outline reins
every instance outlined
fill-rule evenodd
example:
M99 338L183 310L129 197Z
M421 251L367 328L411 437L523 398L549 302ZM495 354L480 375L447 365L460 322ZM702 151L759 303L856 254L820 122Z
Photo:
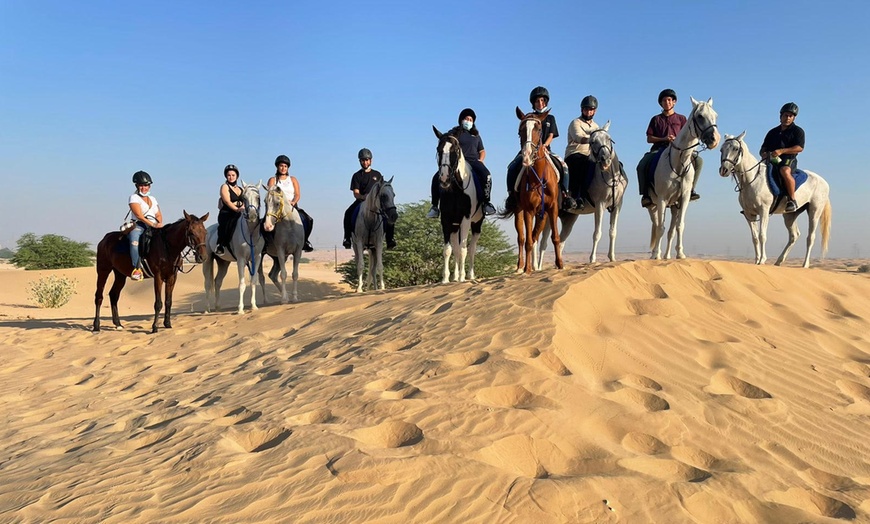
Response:
M736 161L726 157L721 159L721 163L729 162L732 166L729 170L730 173L735 182L734 192L741 192L746 185L751 186L761 176L762 170L757 168L764 162L764 159L759 160L755 165L748 169L743 169L740 167L742 163L743 151L744 145L737 137L725 139L725 142L731 141L738 142L739 147ZM750 181L742 184L740 179L738 177L738 170L745 176L749 170L756 170L755 175Z

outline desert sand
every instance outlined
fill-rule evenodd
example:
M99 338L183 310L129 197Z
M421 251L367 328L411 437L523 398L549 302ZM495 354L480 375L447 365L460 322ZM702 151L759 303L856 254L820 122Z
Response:
M92 333L94 268L41 272L0 270L0 522L463 522L614 522L639 523L870 522L870 274L855 272L856 264L830 262L822 269L758 266L742 262L707 260L663 261L629 260L478 281L354 294L322 260L301 266L300 303L280 306L274 285L268 288L271 304L237 316L238 291L231 275L225 283L220 312L205 314L200 268L178 278L172 328L150 335L153 295L150 282L128 283L120 299L124 331L112 331L108 298L103 304L101 333ZM61 309L39 309L27 302L26 283L52 273L77 279L79 292Z

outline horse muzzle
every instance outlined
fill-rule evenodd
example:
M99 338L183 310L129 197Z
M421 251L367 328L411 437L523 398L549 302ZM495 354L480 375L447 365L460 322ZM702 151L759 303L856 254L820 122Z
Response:
M714 128L707 130L702 137L702 142L706 145L708 149L714 149L718 146L720 139L720 135L717 129L714 126Z

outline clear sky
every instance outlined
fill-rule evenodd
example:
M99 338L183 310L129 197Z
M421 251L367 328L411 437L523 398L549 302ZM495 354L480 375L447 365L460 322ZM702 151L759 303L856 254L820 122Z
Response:
M428 199L429 183L436 166L433 124L443 131L453 126L463 107L475 109L494 180L493 200L499 204L505 197L504 169L518 149L515 106L529 110L528 94L535 85L546 85L562 136L555 140L553 150L563 154L569 122L579 115L580 98L592 93L601 101L596 122L612 121L611 132L631 180L619 225L618 252L646 251L651 223L636 194L635 165L646 149L645 130L650 117L659 111L657 93L668 86L678 92L677 112L690 112L690 98L713 99L722 135L747 131L747 143L756 152L766 132L778 123L778 109L789 100L800 104L797 122L808 134L800 166L820 173L830 183L833 210L832 257L870 257L870 177L863 148L870 144L870 131L863 121L870 89L870 3L787 1L680 2L676 1L546 2L483 1L387 2L152 1L148 2L0 0L0 175L4 188L0 216L0 245L12 247L23 233L54 233L94 244L123 220L135 170L148 170L167 222L181 217L183 211L215 217L223 166L234 162L246 182L268 179L278 154L287 154L303 191L300 205L316 219L312 241L317 249L341 248L341 215L352 200L349 177L359 168L356 152L364 146L374 151L373 167L394 180L398 203ZM751 255L751 237L740 212L732 180L718 177L719 150L703 152L705 166L698 189L703 198L689 208L685 238L687 254ZM567 245L568 251L589 251L593 218L582 217ZM780 217L772 218L768 251L776 258L787 236ZM791 256L804 255L804 236ZM512 222L500 222L513 240ZM798 220L803 234L807 230L805 214Z

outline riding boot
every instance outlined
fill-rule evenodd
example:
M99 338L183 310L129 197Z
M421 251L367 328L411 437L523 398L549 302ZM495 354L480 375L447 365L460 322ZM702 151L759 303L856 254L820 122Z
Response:
M692 155L692 161L694 169L695 176L694 176L690 200L693 201L700 199L700 195L696 191L695 189L697 185L703 165L703 160L696 151Z
M491 197L491 193L492 183L491 176L488 175L486 178L483 189L483 212L485 216L496 214L496 210L490 201Z

